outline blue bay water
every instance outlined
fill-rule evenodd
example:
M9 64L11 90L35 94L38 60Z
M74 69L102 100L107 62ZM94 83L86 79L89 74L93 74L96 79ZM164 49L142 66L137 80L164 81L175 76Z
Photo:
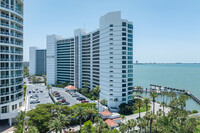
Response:
M137 64L135 65L134 66L134 86L141 86L144 88L150 88L150 84L153 84L168 87L180 89L185 89L189 91L198 98L200 99L200 64ZM186 110L199 110L200 112L200 105L199 105L191 99L187 102ZM147 96L149 95L147 94L142 94Z

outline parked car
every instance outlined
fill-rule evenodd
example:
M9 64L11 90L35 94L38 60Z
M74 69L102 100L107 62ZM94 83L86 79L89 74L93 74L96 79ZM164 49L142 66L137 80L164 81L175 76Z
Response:
M85 100L86 100L86 99L82 97L77 97L79 98L75 98L80 101Z
M31 91L28 92L31 93Z
M59 91L52 91L54 92L51 92L55 94L55 93Z
M78 97L80 96L76 94L72 94L72 97Z
M70 103L69 102L66 102L62 103L62 105L70 105Z
M30 104L39 103L41 102L38 100L32 100L30 103Z
M66 102L66 99L61 99L63 100L58 101L63 103Z
M60 93L58 92L54 93L57 95L60 95Z
M35 90L32 90L33 93L35 93Z
M65 97L60 96L62 97L57 97L57 100L63 99Z
M89 101L87 100L82 100L81 103L89 103Z
M57 95L54 96L56 97L61 97L61 95L59 94Z
M40 93L43 93L43 90L40 90Z

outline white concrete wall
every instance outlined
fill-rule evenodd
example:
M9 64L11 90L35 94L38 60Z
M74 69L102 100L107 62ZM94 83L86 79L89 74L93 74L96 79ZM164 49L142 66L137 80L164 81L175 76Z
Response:
M36 53L37 47L30 47L29 50L29 72L31 76L36 74Z
M55 84L55 83L57 80L56 76L57 76L56 70L57 68L57 58L56 60L57 55L56 57L57 51L57 43L56 43L58 39L61 39L61 37L56 35L48 35L46 39L47 51L47 69L46 67L47 71L47 84Z

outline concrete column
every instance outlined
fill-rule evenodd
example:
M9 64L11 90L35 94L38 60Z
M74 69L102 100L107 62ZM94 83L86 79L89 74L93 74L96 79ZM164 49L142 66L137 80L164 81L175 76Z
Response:
M9 118L9 125L12 126L12 118Z

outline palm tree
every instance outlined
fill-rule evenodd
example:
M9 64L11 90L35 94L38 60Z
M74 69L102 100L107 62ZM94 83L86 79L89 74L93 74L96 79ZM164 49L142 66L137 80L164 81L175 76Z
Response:
M139 118L141 118L140 113L140 109L143 105L143 101L142 100L138 100L136 103L137 108L138 106L139 112Z
M165 114L164 107L168 106L167 105L165 102L161 102L160 107L163 107L163 114Z
M140 129L140 133L141 131L141 129L145 129L145 133L146 133L146 128L148 121L145 119L140 118L139 120L138 118L138 126Z
M128 120L126 124L127 126L128 132L132 130L132 127L133 129L136 125L137 124L135 120L133 119L129 120Z
M131 129L130 130L132 130L132 129L135 130L135 128L137 125L137 124L136 120L132 119L130 120L131 122Z
M28 126L28 130L27 133L39 133L38 129L34 126L30 126L29 128Z
M80 129L82 125L82 119L86 118L86 112L84 108L80 106L77 108L76 108L75 112L74 110L75 116L78 120L79 118L80 124Z
M96 109L92 107L89 107L85 109L86 113L88 116L91 122L93 122L93 117L98 114L97 113Z
M47 87L46 90L47 88L49 95L50 93L51 86L49 85L47 85Z
M116 98L115 97L114 102L116 102L116 108L117 106L118 98Z
M68 117L64 114L60 114L60 112L57 117L57 118L64 127L65 125L70 123L70 121ZM62 132L62 128L61 131L59 132Z
M63 126L61 121L60 121L56 118L51 122L50 123L49 127L50 131L53 130L55 130L56 133L58 133L58 131L61 131L64 126L64 124Z
M128 128L126 124L122 123L119 128L119 130L121 133L125 133L126 132Z
M157 94L154 90L150 95L150 96L153 100L153 112L155 115L155 101L156 103L155 99L158 95Z
M102 99L100 102L101 104L105 106L106 104L107 106L107 100L106 99Z
M125 115L121 115L122 120L123 122L126 118Z
M152 124L154 119L156 119L156 115L152 112L147 112L145 116L145 119L149 121L150 121L150 133L152 132Z
M148 110L148 104L151 104L151 100L148 98L144 98L144 102L146 106L146 113Z

